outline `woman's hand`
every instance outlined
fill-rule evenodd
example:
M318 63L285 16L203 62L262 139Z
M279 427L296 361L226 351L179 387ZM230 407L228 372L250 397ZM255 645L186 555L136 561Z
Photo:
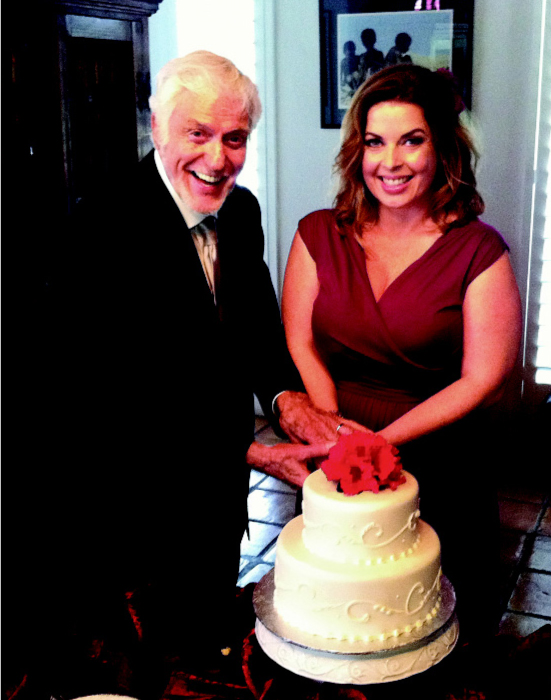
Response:
M308 460L318 457L327 456L329 450L336 442L332 441L309 445L304 445L283 443L269 446L256 442L252 443L247 453L247 463L265 474L278 478L288 484L301 488L306 478L311 472L307 465Z
M316 408L306 393L287 391L278 396L277 405L280 412L279 422L282 428L293 442L300 442L312 445L324 441L337 441L340 435L348 435L355 431L369 433L373 432L364 426L354 421L343 418L336 413Z

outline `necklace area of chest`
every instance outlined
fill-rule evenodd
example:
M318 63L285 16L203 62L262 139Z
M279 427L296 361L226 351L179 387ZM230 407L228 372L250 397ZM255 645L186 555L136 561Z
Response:
M367 273L376 301L378 301L389 286L428 251L441 236L440 232L423 235L399 240L386 236L368 234L358 241L364 252Z

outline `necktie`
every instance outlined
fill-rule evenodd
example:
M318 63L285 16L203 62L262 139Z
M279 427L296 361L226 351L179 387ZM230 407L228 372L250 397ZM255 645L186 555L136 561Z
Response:
M192 228L191 231L198 244L198 248L207 280L210 288L213 294L215 303L218 303L217 292L219 296L220 290L220 281L218 255L216 225L216 220L214 216L208 216L201 222Z

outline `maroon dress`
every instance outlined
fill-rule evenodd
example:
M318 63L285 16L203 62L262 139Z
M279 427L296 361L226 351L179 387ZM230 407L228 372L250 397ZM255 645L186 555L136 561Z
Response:
M423 401L460 378L463 342L462 305L469 283L497 260L509 247L495 229L477 220L451 229L439 238L388 287L377 303L368 278L364 251L353 236L338 232L333 210L319 210L300 220L299 232L316 265L319 287L313 310L312 327L316 346L336 385L340 412L377 432ZM497 602L494 559L497 530L497 500L490 475L497 465L489 468L491 453L482 411L475 411L464 420L399 447L404 467L418 478L420 489L422 517L434 526L441 539L444 572L453 582L464 609L462 621L466 630L471 623L480 628ZM485 594L481 580L488 584Z

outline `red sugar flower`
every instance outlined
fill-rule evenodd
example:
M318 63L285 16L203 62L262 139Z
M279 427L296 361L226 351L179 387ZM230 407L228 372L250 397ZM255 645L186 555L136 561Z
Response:
M328 459L321 464L321 468L329 480L337 482L341 491L348 495L353 495L366 491L378 493L381 488L388 487L394 490L406 480L401 470L401 465L398 450L379 435L356 432L349 435L341 437L338 443L330 450Z

